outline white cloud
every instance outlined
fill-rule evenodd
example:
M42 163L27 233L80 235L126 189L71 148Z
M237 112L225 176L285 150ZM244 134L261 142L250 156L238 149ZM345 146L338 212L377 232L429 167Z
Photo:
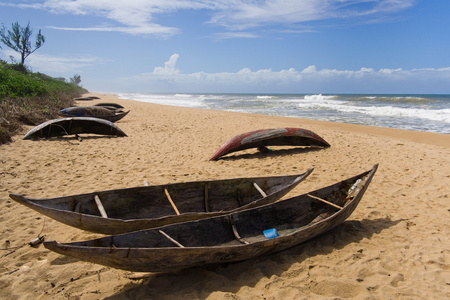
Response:
M219 39L220 40L224 39L243 38L259 38L259 36L253 33L247 32L222 32L224 33L219 33L215 34L215 38Z
M178 32L178 29L157 24L153 21L154 15L164 13L185 9L194 9L209 8L208 1L195 1L173 0L169 1L159 0L94 0L45 0L35 4L23 3L14 5L23 8L31 8L44 10L58 14L85 15L92 15L110 19L124 26L77 28L58 27L54 26L49 28L64 30L97 31L116 31L134 34L164 36L169 36Z
M80 56L76 57L70 56L54 56L37 53L34 53L26 59L25 64L30 67L34 70L38 70L43 73L55 73L59 74L64 73L72 73L81 72L83 68L92 66L104 60L97 57L91 56L86 56L84 57ZM13 56L16 61L20 61L20 57L18 53L12 50L3 50L4 55L7 57Z
M153 73L151 74L162 75L174 75L179 73L179 70L175 67L177 60L179 57L179 55L178 54L174 54L170 57L169 61L165 62L165 66L163 67L155 67Z
M309 66L302 71L302 73L313 73L317 72L316 66L314 65L310 65L312 66Z
M156 67L153 72L141 74L137 76L118 79L116 86L122 91L143 92L238 92L305 93L311 92L334 93L371 93L375 92L382 93L450 93L450 68L432 68L405 70L401 69L381 69L377 71L372 68L363 67L358 70L317 69L314 65L307 67L300 72L293 68L277 71L270 69L263 69L254 71L248 68L244 68L235 72L227 72L211 73L199 72L187 74L181 73L176 67L179 54L173 54L163 67ZM449 89L444 91L436 91L436 87Z
M241 30L243 29L271 24L292 24L329 19L346 18L352 18L364 16L367 17L371 16L375 17L380 14L385 14L394 13L414 5L415 0L352 0L348 1L338 0L283 0L249 1L241 0L243 1L235 1L230 5L221 9L212 17L211 22L221 25Z
M150 35L154 36L165 37L176 34L179 30L176 28L168 27L164 27L157 24L148 24L147 26L131 27L87 27L83 28L48 26L47 28L59 30L72 31L87 31L110 32L120 32L129 34L134 35Z
M263 0L259 1L249 0L116 0L41 0L31 2L23 0L19 0L14 4L2 4L24 8L40 9L59 14L84 15L96 15L117 22L123 26L76 28L70 30L118 31L133 34L168 36L178 33L177 29L169 26L165 26L156 23L155 16L185 10L201 10L209 11L211 16L210 23L241 31L245 29L273 24L290 25L313 21L330 19L351 18L364 16L367 22L369 17L378 17L403 10L413 5L416 0L304 0ZM223 38L242 37L253 38L253 34L235 33L235 35L223 35ZM51 27L56 29L69 30L67 27Z

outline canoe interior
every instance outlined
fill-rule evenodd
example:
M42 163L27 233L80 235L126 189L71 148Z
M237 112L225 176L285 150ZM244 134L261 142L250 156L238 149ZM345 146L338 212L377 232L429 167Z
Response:
M355 209L367 188L377 168L376 164L372 170L333 185L306 194L258 207L216 217L164 226L91 240L71 243L58 243L54 241L47 241L43 243L47 249L82 260L115 268L140 272L168 272L180 269L209 264L239 261L282 250L295 246L329 230L345 221ZM278 236L268 239L263 233L267 230L276 230ZM361 180L354 192L348 193L359 178ZM336 209L335 205L343 206Z
M276 193L297 182L300 175L244 178L221 180L217 181L197 182L177 183L165 185L128 188L124 189L104 191L46 199L36 199L26 198L26 200L37 205L64 211L78 212L86 215L101 216L93 196L98 195L107 213L109 218L126 220L135 219L158 218L177 215L164 192L167 191L181 214L204 212L217 212L234 210L259 200L263 197L255 187L254 182L268 195ZM208 199L205 203L205 191Z
M339 209L317 200L309 196L310 195L326 200L342 207L353 205L350 212L354 209L359 201L364 193L374 173L367 172L331 186L306 194L279 201L275 203L222 216L195 221L168 225L160 228L144 230L86 241L64 244L73 247L137 248L157 248L178 247L160 232L161 229L168 235L187 248L192 247L211 247L239 245L244 245L237 239L233 228L233 224L239 236L250 244L267 240L263 233L266 229L276 229L280 236L286 236L294 234L315 223L324 222L330 217L339 213ZM348 198L347 192L358 179L362 179L355 194L355 199Z

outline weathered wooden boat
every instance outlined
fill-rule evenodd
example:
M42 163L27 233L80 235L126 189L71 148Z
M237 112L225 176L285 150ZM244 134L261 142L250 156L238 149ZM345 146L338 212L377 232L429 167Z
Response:
M68 135L85 133L89 133L103 135L110 135L122 137L127 136L121 129L111 122L103 119L87 117L74 117L70 118L65 118L50 120L39 125L30 130L22 139L47 138Z
M268 151L267 146L313 146L330 147L330 144L321 137L313 132L302 128L282 128L278 129L266 129L253 131L241 134L233 137L224 143L212 156L209 160L215 160L224 155L234 152L252 148L258 148L261 152Z
M115 113L123 112L124 107L118 104L110 103L98 103L100 104L96 104L93 106L105 108Z
M74 100L81 101L87 101L96 99L100 99L99 97L93 96L89 96L85 97L82 97L74 98Z
M313 169L309 169L305 173L296 175L229 179L223 180L190 182L151 186L145 186L96 192L84 194L44 199L32 199L16 194L9 194L12 199L60 222L77 228L93 232L108 234L116 234L157 227L173 223L191 221L220 215L273 202L281 198L309 175Z
M116 122L126 116L130 111L124 112L117 112L108 108L100 106L82 106L80 107L71 107L60 110L59 113L61 116L70 117L90 117L104 119L112 122Z
M142 272L165 272L208 264L239 261L282 250L297 245L329 230L345 221L357 206L370 183L377 169L377 164L371 170L338 183L305 194L262 206L217 217L169 225L157 228L138 231L91 240L70 243L44 242L46 248L58 253L86 261L120 269Z
M96 103L98 104L94 104L94 106L98 106L110 108L120 109L124 109L125 108L121 105L116 103Z

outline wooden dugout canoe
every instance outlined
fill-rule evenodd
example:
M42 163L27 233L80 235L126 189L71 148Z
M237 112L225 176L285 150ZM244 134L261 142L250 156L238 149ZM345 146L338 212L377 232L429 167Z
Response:
M263 129L244 133L233 137L227 141L213 154L209 160L215 160L224 155L234 152L252 148L265 149L266 146L313 146L330 147L330 144L318 135L311 131L300 128L280 128L278 129Z
M39 125L30 130L22 139L45 138L55 137L74 134L89 133L103 135L112 135L122 137L127 136L121 129L111 122L106 120L96 118L84 117L74 117L70 118L65 118L50 120Z
M87 101L91 100L100 99L99 97L93 96L90 96L86 97L82 97L74 98L74 100L81 101Z
M82 260L115 268L139 272L168 272L180 269L208 264L239 261L282 250L297 245L329 230L345 221L355 209L366 191L377 169L376 164L371 170L332 185L305 194L262 206L217 217L169 225L158 228L138 231L91 240L70 243L44 242L45 247L55 252ZM356 189L348 195L348 191L357 183Z
M116 103L97 103L99 104L94 104L94 106L106 107L106 108L114 110L122 110L125 108L121 105Z
M121 119L127 115L130 111L124 112L117 112L108 108L100 106L82 106L80 107L71 107L60 110L59 113L61 116L70 117L90 117L103 119L111 122L115 122Z
M46 199L34 199L15 194L10 194L10 198L20 203L60 222L77 228L93 232L107 234L116 234L157 227L169 224L207 218L245 209L273 202L281 198L307 177L314 169L309 169L305 173L297 175L245 178L241 178L210 181L201 181L129 188L104 191ZM101 208L105 211L107 217L102 217ZM101 205L97 205L96 197L98 198Z

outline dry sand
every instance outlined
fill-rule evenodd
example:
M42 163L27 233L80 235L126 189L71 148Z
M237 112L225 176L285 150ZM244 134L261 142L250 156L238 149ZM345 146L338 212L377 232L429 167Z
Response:
M0 299L296 299L447 299L450 295L449 249L450 139L448 135L257 115L165 106L118 99L113 95L96 94L102 99L78 103L83 105L101 102L117 102L132 111L116 124L129 135L123 138L84 135L82 142L72 137L38 141L22 140L22 135L15 136L12 143L0 147ZM48 251L41 245L35 248L25 244L41 234L48 240L63 242L79 241L100 236L61 224L9 199L8 194L12 192L38 198L51 197L143 185L145 179L154 184L253 176L296 174L314 166L315 171L288 196L307 192L355 175L372 167L376 163L380 164L378 171L357 209L344 224L308 242L285 251L243 262L193 268L165 274L147 274L141 279L129 279L130 272L79 261ZM234 135L257 129L299 127L314 131L330 143L333 147L316 151L305 151L278 149L277 155L263 155L252 149L230 155L227 159L211 162L207 160L221 144Z

